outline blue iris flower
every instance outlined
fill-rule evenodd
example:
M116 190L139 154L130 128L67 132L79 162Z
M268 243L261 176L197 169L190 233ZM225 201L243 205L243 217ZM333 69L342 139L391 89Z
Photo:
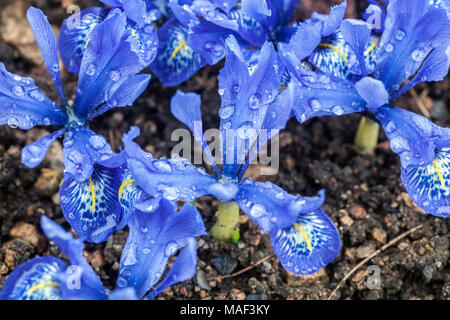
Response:
M159 280L161 276L154 274L155 268L140 274L139 286L123 285L124 275L119 276L114 290L110 291L105 289L100 279L84 257L84 242L80 239L75 239L71 233L67 232L60 226L45 216L41 217L41 227L47 237L51 239L69 259L70 265L58 258L50 256L36 257L18 266L9 276L0 293L0 300L129 300L154 298L168 287L176 283L190 278L196 273L196 243L194 238L180 231L176 224L194 218L199 215L194 206L188 205L178 212L174 212L174 207L166 200L161 200L160 210L151 214L142 214L135 217L143 227L151 229L155 233L162 232L165 236L158 240L158 244L172 236L178 240L180 236L187 236L187 238L182 238L184 246L164 279L146 297L147 291L141 291L141 283L149 283L151 279ZM145 256L150 253L144 250L153 250L152 244L146 243L150 246L139 253ZM171 252L163 251L162 254L170 253L169 257L177 253L179 247L175 247ZM130 235L129 240L135 240L134 235L137 231L130 227ZM167 263L167 258L159 261L163 271Z
M389 106L389 104L411 88L424 81L440 81L447 75L449 66L450 23L446 8L438 3L419 0L396 0L388 2L383 30L378 45L374 42L369 48L378 47L376 55L368 61L368 46L373 36L370 25L363 21L351 19L344 20L339 28L358 65L353 76L339 77L324 68L317 72L295 67L296 59L289 59L291 65L289 69L294 76L293 84L297 101L293 110L299 121L303 122L312 117L327 115L341 115L351 113L362 113L380 123L390 142L391 149L400 156L402 169L402 179L406 189L412 198L421 208L434 215L443 217L450 215L450 152L449 129L436 126L426 118L408 111ZM373 72L374 78L368 75Z
M125 1L121 0L100 0L105 4L113 8L91 7L81 11L64 20L61 29L58 41L58 46L62 61L70 72L78 73L80 71L83 55L91 38L91 34L95 27L103 22L112 10L120 10L126 15L127 19L126 27L132 32L134 45L133 49L139 52L139 59L141 63L147 66L152 62L157 52L158 44L156 29L153 23L163 15L167 15L167 4L165 0L129 0Z
M95 242L103 242L113 231L121 216L120 206L117 199L119 169L120 157L113 152L104 137L93 132L88 126L88 122L112 108L131 105L147 86L150 80L150 74L137 74L147 66L140 59L141 52L137 49L138 43L131 30L127 27L126 16L118 9L111 11L103 22L93 30L81 63L78 86L73 104L68 102L63 89L56 40L50 25L42 12L34 8L29 8L27 16L63 104L62 108L45 96L30 78L24 78L6 71L4 65L0 63L0 123L26 130L38 125L54 125L62 128L25 147L22 152L22 162L27 166L34 169L44 158L47 150L54 141L65 134L63 153L63 158L65 167L64 182L60 189L61 203L64 215L83 239Z
M225 39L230 35L234 35L240 42L242 46L260 48L267 41L286 41L295 31L295 27L287 26L297 3L296 0L191 0L170 0L169 5L173 14L169 20L158 30L159 44L158 56L152 64L151 69L165 86L174 86L188 79L206 64L214 65L224 58L226 52L225 47Z
M324 201L324 192L320 192L318 197L308 198L289 194L279 187L269 182L256 182L249 178L243 178L245 171L263 145L283 128L290 117L293 99L293 87L280 88L284 71L272 44L267 42L258 50L243 51L235 37L231 36L226 40L227 56L225 66L219 74L219 93L222 99L222 105L219 114L220 118L222 166L220 171L203 136L200 106L200 96L194 93L183 93L178 91L171 101L171 111L176 118L188 126L201 146L215 172L214 176L210 175L202 168L195 167L183 158L163 159L156 159L150 154L145 152L132 140L139 135L139 131L135 126L123 138L128 168L137 186L149 195L156 197L162 196L171 201L183 200L190 201L205 195L211 195L224 202L235 201L244 212L265 232L269 232L274 249L281 263L286 269L299 274L310 274L331 262L338 254L340 247L339 234L334 224L320 208Z

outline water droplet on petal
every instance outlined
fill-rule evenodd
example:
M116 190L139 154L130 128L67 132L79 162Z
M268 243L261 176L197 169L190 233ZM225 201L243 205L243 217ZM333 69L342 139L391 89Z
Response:
M165 251L165 255L168 257L174 255L176 252L178 248L177 244L174 242L170 242L166 247Z
M312 98L314 99L310 99L309 104L312 109L312 110L317 111L319 111L321 108L322 107L320 101L318 99Z
M423 58L424 57L424 53L421 49L417 49L413 51L411 55L412 59L416 62L420 62Z
M385 51L389 53L393 51L394 49L394 45L390 43L386 45Z
M90 66L89 64L86 70L86 74L89 76L93 76L97 71L97 69L95 65L94 64L90 64Z
M119 80L121 75L119 71L116 71L114 70L109 73L109 78L113 81L115 82Z
M404 39L406 33L402 30L401 29L397 30L397 31L395 35L395 38L400 41Z
M249 99L249 107L252 109L258 109L261 105L261 100L258 94L253 94Z
M105 139L102 136L98 135L93 135L89 137L89 142L92 147L96 150L100 150L100 149L104 148L104 147L106 143Z
M14 86L11 90L14 95L19 96L23 96L24 94L24 89L20 86L16 85L18 86Z
M394 122L393 121L389 121L386 127L386 131L389 133L394 132L392 131L396 130L396 127Z
M222 88L221 87L218 91L218 92L221 97L224 93L226 91Z
M10 128L14 129L18 127L19 123L19 122L16 118L12 117L7 120L7 124Z
M170 163L168 161L164 160L157 160L153 163L157 170L168 173L172 172L172 167Z
M226 119L232 116L234 112L235 108L235 106L231 104L229 105L227 105L220 108L219 113L219 117L222 119Z
M332 111L335 115L339 115L337 116L343 115L344 111L342 107L338 105L334 105L336 106L333 106Z
M261 216L267 215L267 214L266 210L264 206L259 204L255 204L251 207L250 211L250 215L256 218L263 217Z

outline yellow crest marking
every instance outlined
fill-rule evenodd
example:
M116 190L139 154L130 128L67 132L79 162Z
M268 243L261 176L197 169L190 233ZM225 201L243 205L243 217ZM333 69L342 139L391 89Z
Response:
M88 48L87 47L90 41L90 39L88 39L85 44L84 48Z
M348 63L348 59L342 51L338 48L337 47L327 43L321 43L320 42L319 47L327 47L332 49L336 51L344 60L347 65Z
M121 193L122 195L123 190L128 184L135 183L135 180L129 180L123 183L122 184L119 189L118 194L118 198L120 199L121 197Z
M171 55L171 58L174 58L179 51L185 46L187 45L187 41L183 41L182 43L177 46L174 50Z
M90 188L92 196L92 206L91 210L93 214L95 211L95 201L96 203L95 196L95 191L93 183L92 178L89 179Z
M380 41L380 37L378 37L378 39L365 51L365 55L368 55L371 51L375 49L375 48L378 44Z
M35 291L40 289L44 287L51 286L58 286L60 285L56 282L44 282L34 286L27 291L27 294L31 294Z
M312 250L312 247L309 239L305 231L303 230L299 224L295 223L294 224L294 225L301 233L304 237L307 243L307 246L309 250Z
M440 170L436 162L434 161L431 162L434 164L434 165L438 174L439 179L441 183L444 188L446 187L445 184L445 182L441 172L440 171Z
M287 86L280 86L279 89L280 91L283 90L287 89Z
M241 2L237 2L235 5L235 7L242 7L242 3Z

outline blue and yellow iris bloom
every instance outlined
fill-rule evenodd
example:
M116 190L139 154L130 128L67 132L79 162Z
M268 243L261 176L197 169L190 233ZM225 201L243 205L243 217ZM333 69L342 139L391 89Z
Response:
M449 66L450 24L446 2L392 0L386 2L385 16L381 34L376 35L369 24L363 21L351 19L343 20L334 35L339 33L342 45L335 47L325 46L334 52L331 56L333 61L322 60L315 65L319 70L313 71L298 67L294 46L286 45L287 67L291 73L296 99L293 110L298 120L303 122L312 117L327 115L341 115L351 113L361 113L380 123L390 141L391 149L400 156L402 168L402 179L406 189L418 206L431 214L442 217L450 215L449 205L450 195L447 189L448 165L449 129L436 126L430 120L408 111L388 106L396 99L411 88L424 81L440 81L447 75ZM317 62L317 50L311 57ZM297 59L305 59L300 54ZM352 53L347 55L348 49Z
M62 108L45 96L35 85L32 79L9 73L3 64L0 64L0 124L6 124L12 127L27 130L37 125L58 126L62 128L25 147L22 153L22 162L32 169L41 163L50 145L57 139L65 135L63 140L64 182L60 190L63 213L76 231L83 239L94 242L103 242L116 228L117 222L122 217L117 195L119 185L115 182L120 180L120 171L116 169L121 163L118 155L113 152L104 137L93 132L88 126L89 121L115 107L123 107L131 105L147 86L150 80L150 75L139 73L149 64L147 55L142 55L141 44L127 23L127 18L121 10L117 9L110 11L103 21L90 32L90 41L86 44L80 65L78 85L74 102L69 104L63 89L56 38L44 14L39 10L33 7L28 10L27 16L35 36L62 102ZM153 54L154 58L157 42L155 38Z

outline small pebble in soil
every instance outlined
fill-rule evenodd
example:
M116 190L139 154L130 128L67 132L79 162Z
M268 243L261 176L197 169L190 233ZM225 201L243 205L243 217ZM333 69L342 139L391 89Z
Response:
M233 272L234 270L237 266L237 262L236 260L231 258L228 254L223 254L215 258L211 259L211 262L216 269L218 271L223 275L227 275Z

